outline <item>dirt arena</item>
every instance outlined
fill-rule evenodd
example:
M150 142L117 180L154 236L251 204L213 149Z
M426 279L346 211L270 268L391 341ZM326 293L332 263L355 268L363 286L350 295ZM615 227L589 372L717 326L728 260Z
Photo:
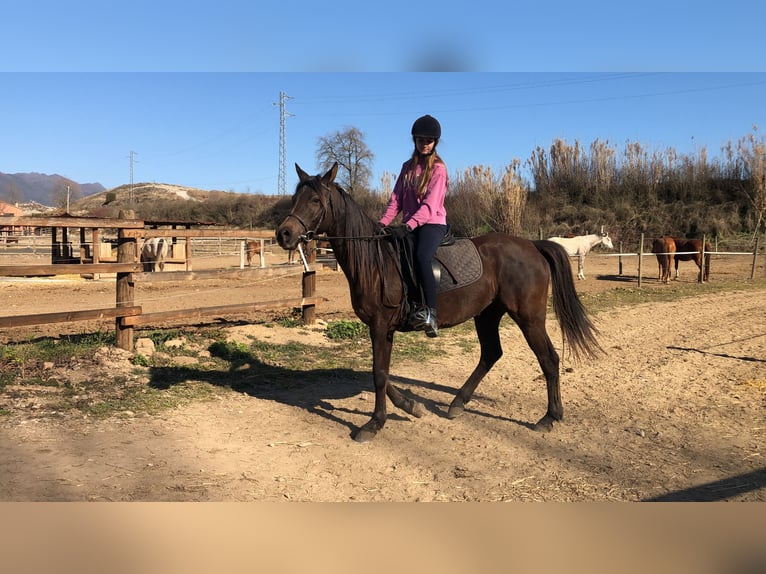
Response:
M478 347L454 349L427 362L403 360L392 365L394 384L424 403L428 414L418 420L390 407L387 425L372 442L357 445L349 435L368 420L374 404L370 371L353 367L336 371L291 371L289 365L279 368L279 384L252 385L249 392L216 392L210 401L199 401L155 415L127 412L99 420L47 412L33 396L17 400L0 393L0 407L10 413L0 417L0 501L485 501L766 501L766 289L733 289L664 303L645 303L598 313L595 318L605 356L577 365L564 355L561 387L566 418L549 434L536 433L529 427L545 412L546 392L538 365L513 322L503 322L502 339L506 354L482 383L461 417L449 421L445 410L478 359ZM300 294L299 266L295 277L262 281L161 283L138 287L137 303L149 311L273 299ZM114 280L65 277L45 280L0 280L0 303L9 315L114 306ZM317 274L317 292L327 300L317 308L318 325L294 329L241 323L226 325L233 340L298 341L321 348L330 344L322 329L323 321L353 317L343 273L325 268ZM617 277L617 259L592 255L586 261L586 280L576 282L581 294L635 288L636 259L624 262L625 277ZM109 322L48 325L0 332L0 342L110 328ZM135 371L128 355L109 351L70 375L86 382L106 371ZM749 276L749 263L714 259L711 279ZM656 262L647 256L643 273L647 289L657 289ZM681 282L695 283L693 263L681 263ZM205 379L220 389L229 374L209 371ZM553 342L560 348L560 335L555 320L548 323ZM443 330L431 346L449 342L451 331ZM150 385L152 369L139 376Z

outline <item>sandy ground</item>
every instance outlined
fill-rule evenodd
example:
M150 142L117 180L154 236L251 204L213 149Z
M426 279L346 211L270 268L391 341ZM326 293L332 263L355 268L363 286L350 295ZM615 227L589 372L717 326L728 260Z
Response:
M545 411L545 387L537 364L515 325L504 321L501 335L506 354L480 386L463 416L449 421L445 410L478 359L478 347L459 350L423 363L403 360L392 365L394 383L424 404L428 414L418 420L390 406L388 424L373 441L360 445L350 439L351 432L369 419L373 405L371 374L367 370L351 368L330 372L280 369L280 384L251 385L246 392L218 392L212 401L199 401L156 415L129 413L100 420L48 414L32 397L26 403L0 395L0 403L11 412L0 419L0 501L596 501L701 500L766 501L766 291L736 290L665 303L643 304L597 314L604 357L576 365L565 355L561 386L566 418L549 434L535 433L530 427ZM8 315L94 308L114 305L114 281L73 278L0 281L0 302ZM229 282L193 282L139 286L139 302L147 311L253 300L267 300L300 293L298 275L291 279ZM329 345L321 321L352 317L343 273L324 269L317 276L318 293L327 299L318 309L319 324L311 328L266 327L251 322L226 325L232 337ZM587 279L576 283L580 292L636 288L635 281L616 277L617 259L592 256L586 262ZM0 331L2 341L112 328L104 322L64 324ZM94 359L93 370L130 368L130 357L112 351ZM749 262L727 272L727 262L714 261L712 281L728 272L744 278L749 272ZM646 288L657 288L656 264L647 258ZM689 263L681 265L681 281L694 282L696 269ZM218 387L225 383L227 372L212 372L205 380ZM554 320L549 322L551 338L560 348L560 336ZM434 345L449 341L452 332L443 330ZM85 381L97 375L92 372L71 373ZM635 274L635 262L626 262L626 274Z

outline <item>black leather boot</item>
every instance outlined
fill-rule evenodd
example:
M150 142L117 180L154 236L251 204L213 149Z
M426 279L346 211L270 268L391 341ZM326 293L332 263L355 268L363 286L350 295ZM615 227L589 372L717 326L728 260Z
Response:
M436 337L438 334L437 318L435 309L427 307L418 307L412 315L411 322L411 327L415 330L424 330L429 337Z
M427 336L432 338L438 336L438 329L436 309L432 308L428 308L429 314L424 330Z

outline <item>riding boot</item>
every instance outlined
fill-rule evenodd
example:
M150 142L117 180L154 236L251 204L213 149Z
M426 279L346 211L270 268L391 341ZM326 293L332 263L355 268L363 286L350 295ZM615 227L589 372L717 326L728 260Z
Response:
M438 333L436 310L432 308L424 306L417 307L411 316L411 327L415 330L424 330L429 337L436 337Z
M428 308L429 314L424 330L427 336L432 338L438 336L438 329L436 309L432 308Z

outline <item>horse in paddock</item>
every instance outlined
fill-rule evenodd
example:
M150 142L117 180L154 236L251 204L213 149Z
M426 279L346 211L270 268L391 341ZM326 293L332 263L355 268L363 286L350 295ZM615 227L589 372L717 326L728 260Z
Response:
M317 253L324 250L325 254L332 251L332 247L329 241L325 239L321 238L315 238L315 249ZM298 249L293 249L288 251L288 263L293 263Z
M246 258L248 266L252 266L252 261L255 255L260 255L261 251L261 241L257 240L246 240Z
M678 269L679 261L694 261L699 270L697 279L703 282L707 282L709 278L710 266L710 253L712 250L710 243L706 242L704 248L705 253L704 258L704 269L703 269L702 246L702 240L698 239L689 239L675 238L676 255L675 256L675 278L677 281L679 274Z
M611 239L607 233L602 231L600 234L593 234L570 237L551 237L547 240L557 243L563 247L569 256L578 256L578 279L585 279L584 270L584 259L594 246L601 244L608 249L613 249L613 244Z
M667 284L670 277L674 259L674 255L676 251L676 243L673 237L664 236L653 240L652 253L656 254L658 264L658 281ZM677 260L676 265L677 268Z
M439 289L437 303L439 329L449 328L473 319L480 345L479 362L450 404L447 416L453 418L461 414L481 381L503 354L499 332L500 321L506 313L516 322L535 355L546 380L548 410L533 428L548 432L564 416L559 383L559 357L546 330L546 309L551 281L553 306L564 338L574 357L596 356L601 349L596 339L596 330L576 293L569 258L561 246L546 240L533 241L501 233L491 233L469 239L460 239L454 246L438 248L437 259L446 250L468 250L475 272L471 281ZM373 438L383 427L387 418L387 397L397 407L418 418L426 412L419 402L405 396L388 379L395 332L409 330L409 304L399 249L390 236L376 233L376 223L335 180L338 168L337 162L323 175L310 176L296 164L299 181L293 194L291 211L276 231L277 242L285 249L295 249L299 243L309 241L319 234L325 234L348 281L353 309L360 320L369 327L373 355L374 409L371 419L353 434L354 441L364 442ZM444 279L450 273L442 272L439 278Z
M142 246L140 256L140 260L143 265L143 272L152 272L158 269L163 272L165 262L169 249L169 244L167 239L163 237L146 238Z

